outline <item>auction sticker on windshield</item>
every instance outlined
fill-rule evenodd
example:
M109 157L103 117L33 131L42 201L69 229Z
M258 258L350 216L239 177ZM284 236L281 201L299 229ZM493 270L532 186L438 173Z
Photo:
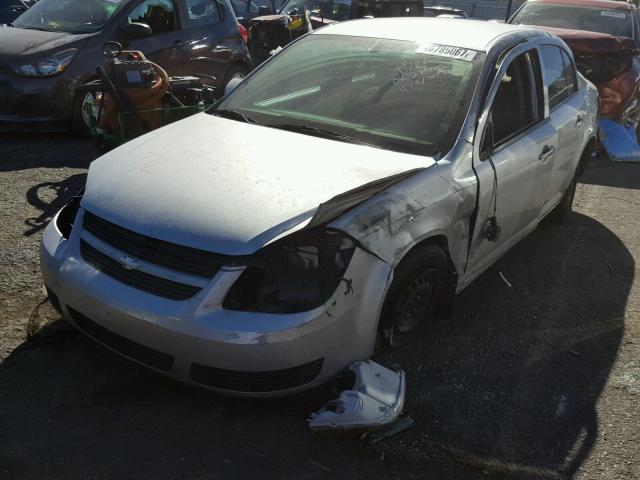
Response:
M473 50L457 47L434 44L421 44L416 48L415 52L419 54L424 54L449 58L471 62L476 56L477 52Z
M626 15L624 12L620 12L607 10L602 10L601 12L601 16L611 17L615 18L626 19Z

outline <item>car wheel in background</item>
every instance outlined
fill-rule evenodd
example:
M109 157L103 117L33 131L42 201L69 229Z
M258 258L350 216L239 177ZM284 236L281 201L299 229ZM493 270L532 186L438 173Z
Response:
M227 93L229 93L226 90L228 86L232 88L236 86L234 85L245 77L247 73L247 69L241 65L237 64L234 64L230 66L223 83L221 86L219 96L221 97Z
M408 343L433 315L435 309L446 288L448 271L448 259L444 250L436 245L429 244L413 250L406 256L394 271L394 277L383 306L380 324L380 334L389 346L393 347Z
M97 121L99 109L99 93L93 92L89 92L76 95L73 105L71 126L73 133L84 138L90 136L93 128L97 125Z

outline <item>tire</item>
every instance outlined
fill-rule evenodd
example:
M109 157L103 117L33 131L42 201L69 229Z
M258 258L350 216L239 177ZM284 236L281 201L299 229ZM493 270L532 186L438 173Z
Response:
M577 176L574 177L564 194L559 204L549 213L547 218L550 224L555 225L560 225L565 224L568 218L571 213L577 185Z
M551 225L561 225L565 224L572 211L578 179L582 176L592 158L594 152L596 148L595 142L590 142L583 152L573 178L562 198L560 202L548 215L545 220Z
M387 294L383 307L380 322L379 339L391 347L402 345L417 337L417 331L425 326L433 316L434 311L443 295L448 282L449 264L447 255L443 249L435 245L429 244L410 252L395 269L394 278Z
M81 137L88 137L92 135L92 130L96 125L97 121L98 105L96 99L96 93L91 92L84 94L77 94L73 103L71 127L73 133Z

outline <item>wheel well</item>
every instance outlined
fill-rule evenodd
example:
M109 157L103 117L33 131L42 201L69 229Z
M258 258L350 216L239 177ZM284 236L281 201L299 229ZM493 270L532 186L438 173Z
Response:
M410 253L427 245L435 245L443 249L449 259L449 263L451 260L449 251L448 238L444 235L435 235L424 239L412 246L403 256L399 263L407 257ZM451 263L451 264L453 268L453 264Z

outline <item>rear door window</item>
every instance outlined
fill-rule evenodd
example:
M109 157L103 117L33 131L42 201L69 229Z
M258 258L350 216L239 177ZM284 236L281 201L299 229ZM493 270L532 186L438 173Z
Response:
M184 24L186 28L193 28L214 25L221 21L221 16L219 8L215 0L185 0Z
M566 53L562 51L559 47L552 45L542 45L540 49L542 57L543 70L548 87L549 101L549 108L552 109L561 103L575 92L577 88L575 70L572 62Z
M561 51L565 70L564 71L565 76L568 80L569 84L570 95L578 90L577 80L577 76L575 66L572 60L566 51L562 50Z
M128 17L128 23L134 22L146 24L151 28L154 34L159 34L174 31L178 29L176 15L175 6L171 0L146 0L132 10Z

